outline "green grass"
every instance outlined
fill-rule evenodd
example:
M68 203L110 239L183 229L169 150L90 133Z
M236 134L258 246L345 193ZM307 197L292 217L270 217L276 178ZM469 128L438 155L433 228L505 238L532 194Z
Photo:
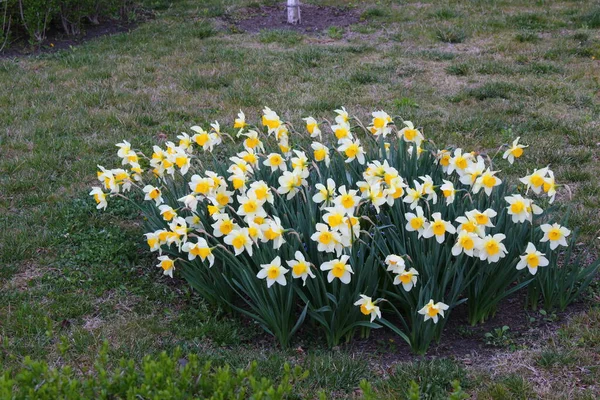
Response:
M478 367L449 360L402 362L388 371L379 354L360 353L346 346L331 352L318 348L318 338L302 338L296 345L302 350L285 352L273 348L258 328L204 304L181 280L162 277L144 246L138 213L126 202L113 202L107 212L98 212L86 194L94 181L96 165L116 166L115 143L125 139L146 150L166 135L170 140L190 126L218 119L227 131L240 107L255 122L263 105L270 106L297 125L302 117L332 118L332 110L342 105L363 119L378 108L414 121L435 143L491 152L518 136L530 146L514 170L517 176L550 163L559 182L569 186L560 193L572 211L570 223L578 228L586 245L600 230L599 206L600 168L596 154L600 140L597 67L600 45L596 22L599 10L589 2L553 1L553 13L546 12L547 3L518 0L465 2L460 8L441 7L438 2L360 2L356 7L365 22L347 29L330 28L318 36L287 31L233 34L212 19L240 6L240 1L150 1L157 16L130 32L99 38L73 49L32 57L0 60L0 106L0 364L5 368L21 365L24 355L34 355L59 365L64 358L86 367L107 338L113 355L137 357L179 347L219 362L243 367L256 358L261 370L276 377L284 361L302 365L314 371L302 387L307 396L322 388L340 398L351 397L363 377L371 381L384 399L402 397L411 378L417 380L432 398L449 390L452 379L460 379L462 387L481 398L521 398L547 392L535 373L541 370L557 398L572 395L598 397L600 393L561 383L598 381L598 363L600 320L597 307L581 313L545 340L535 339L540 348L517 354L524 362L501 365L497 371ZM589 295L590 301L597 301L597 287Z

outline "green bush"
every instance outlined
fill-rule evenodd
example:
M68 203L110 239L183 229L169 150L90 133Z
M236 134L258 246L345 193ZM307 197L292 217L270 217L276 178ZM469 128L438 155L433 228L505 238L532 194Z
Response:
M9 37L24 35L33 44L43 42L46 38L46 34L51 27L55 27L61 30L67 35L71 36L81 34L85 23L98 24L101 18L114 18L125 19L133 8L133 0L0 0L0 52L6 47Z
M0 398L7 399L87 399L176 399L191 398L214 399L285 399L292 393L295 383L307 377L308 373L301 371L300 367L292 368L285 364L284 373L279 382L274 382L268 378L259 376L256 371L256 363L251 364L248 368L235 371L228 367L213 368L209 362L202 363L196 355L183 356L178 350L169 356L164 352L156 357L145 357L139 367L131 360L122 359L115 368L109 368L108 347L106 343L91 371L85 374L74 373L78 368L67 366L59 368L50 367L46 362L35 361L26 356L22 369L18 371L9 371L0 376Z

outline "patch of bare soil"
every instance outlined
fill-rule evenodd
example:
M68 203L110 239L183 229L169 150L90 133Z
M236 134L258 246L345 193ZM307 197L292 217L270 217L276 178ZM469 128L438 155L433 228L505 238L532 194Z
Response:
M536 338L553 332L570 319L574 315L588 309L589 305L583 302L578 302L571 305L563 312L557 312L549 318L545 318L538 312L525 310L526 293L519 293L506 299L500 304L496 314L485 323L474 326L468 325L466 305L461 305L452 311L451 317L443 332L441 340L438 345L433 344L427 352L427 358L450 357L460 360L466 365L477 364L495 357L505 349L486 344L485 334L503 326L509 326L508 334L513 345L518 348L530 346L532 337ZM412 353L400 337L386 329L372 330L368 339L354 341L347 349L357 353L378 354L379 365L385 369L399 362L405 362L420 358ZM529 320L532 316L536 320Z
M233 15L229 15L224 18L225 22L232 25L239 30L246 32L257 32L261 30L292 30L307 33L313 33L322 31L330 27L346 27L360 22L360 14L358 10L344 8L321 6L309 4L301 4L301 23L296 25L287 24L287 7L285 3L272 6L267 6L249 7L239 10Z

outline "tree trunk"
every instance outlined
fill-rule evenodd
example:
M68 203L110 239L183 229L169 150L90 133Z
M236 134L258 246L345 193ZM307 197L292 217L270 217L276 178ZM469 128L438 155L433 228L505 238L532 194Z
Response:
M288 0L287 3L287 12L288 18L287 22L291 24L300 24L301 22L300 11L300 4L299 0Z

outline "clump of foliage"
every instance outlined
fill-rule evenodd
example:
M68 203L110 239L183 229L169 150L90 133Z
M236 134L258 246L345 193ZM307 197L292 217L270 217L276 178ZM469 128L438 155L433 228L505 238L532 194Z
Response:
M233 124L236 140L216 121L207 130L197 125L190 128L194 134L180 133L178 144L166 142L164 147L154 146L150 155L134 150L128 141L117 144L123 168L99 169L100 184L91 190L99 208L107 208L110 196L121 196L134 202L144 214L148 231L146 238L150 250L159 254L157 267L171 277L177 270L204 299L253 319L285 347L305 322L321 330L330 347L352 339L355 333L385 327L398 334L417 353L425 353L432 341L438 341L454 307L466 302L470 324L479 324L494 315L502 299L529 286L529 302L534 308L541 297L546 308L567 307L591 281L600 264L600 260L584 266L585 257L572 255L576 235L566 228L567 219L558 220L552 204L560 187L550 167L537 168L514 184L502 181L498 165L503 162L507 168L523 155L526 148L518 139L502 146L502 157L450 148L439 149L411 122L393 118L384 111L375 111L368 127L343 108L336 111L335 124L307 117L305 132L298 132L272 109L264 108L260 126L251 126L241 111ZM223 141L241 142L242 149L225 163L221 155Z
M54 26L68 36L73 36L81 34L85 24L98 24L101 19L127 19L134 8L133 0L0 0L0 51L4 49L12 36L24 35L34 44L43 42L49 29Z

